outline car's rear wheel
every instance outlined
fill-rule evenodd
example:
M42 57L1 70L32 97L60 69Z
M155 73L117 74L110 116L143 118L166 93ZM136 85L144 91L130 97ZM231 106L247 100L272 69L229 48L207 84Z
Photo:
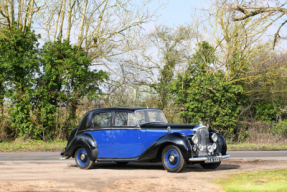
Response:
M95 162L89 159L88 154L86 150L87 149L81 148L79 148L75 153L74 157L77 165L82 169L89 169L93 167Z
M199 164L205 169L216 169L221 163L222 162L216 163L205 163L203 162Z
M181 172L184 167L186 162L182 155L181 150L180 152L179 148L174 145L167 145L169 146L165 147L162 153L162 163L165 169L170 172Z

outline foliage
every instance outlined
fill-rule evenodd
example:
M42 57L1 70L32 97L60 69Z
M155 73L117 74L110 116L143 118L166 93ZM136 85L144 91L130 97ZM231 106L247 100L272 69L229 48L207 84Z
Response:
M46 43L40 51L38 47L38 39L40 36L31 31L29 27L25 27L25 32L18 28L16 23L7 30L2 30L4 38L0 38L0 60L1 64L0 85L0 101L5 97L9 100L9 113L12 131L7 131L14 133L13 137L21 137L46 140L51 139L60 131L63 133L57 138L66 137L68 130L72 128L76 120L76 111L79 105L79 101L85 98L91 100L96 99L101 92L100 88L100 84L108 78L108 74L102 70L98 71L91 68L91 61L79 47L70 45L70 41L58 41L51 43ZM59 111L64 108L67 109L69 115L67 116L64 124L58 128L59 120ZM7 122L2 119L0 124L3 126L2 130L6 132L7 126L2 123ZM0 102L2 112L1 118L5 117L3 103ZM5 85L4 89L1 88Z
M55 113L57 107L69 106L69 116L68 118L70 122L76 119L76 111L79 104L79 100L86 97L90 100L95 99L101 92L99 87L102 82L108 78L107 72L91 70L90 65L90 59L86 56L84 52L79 49L79 47L70 45L69 41L62 42L58 40L53 43L46 43L41 51L42 63L43 71L39 79L37 92L39 100L39 118L40 122L47 133L52 134L51 130L55 127L56 122ZM67 122L66 129L62 131L67 131L67 128L71 128L69 122Z
M213 130L215 129L233 132L233 129L236 125L237 116L240 111L240 105L243 98L243 90L242 86L233 84L224 80L224 76L221 71L213 72L210 71L206 63L212 64L216 59L213 50L215 49L206 42L198 43L198 49L194 55L188 70L184 73L179 75L177 80L175 80L171 88L173 91L177 101L182 107L182 111L179 115L188 123L198 123L201 121L205 124L209 124Z
M275 122L278 121L278 116L279 110L277 109L281 106L280 105L279 103L275 103L260 101L262 102L257 102L253 104L253 109L250 109L254 111L255 115L255 117L254 118L261 121Z
M20 29L18 29L16 24L11 26L11 30L4 30L2 31L5 37L0 39L0 62L5 70L7 85L6 97L9 98L12 104L9 109L12 122L12 128L16 130L16 131L19 136L23 136L25 134L32 134L34 126L30 118L30 113L33 109L33 105L31 101L33 101L34 97L34 93L33 88L35 88L35 74L39 71L38 48L38 44L37 40L40 36L35 34L35 32L30 30L29 26L23 31Z
M281 135L281 137L286 138L287 138L287 119L284 119L286 120L280 122L276 124L275 123L274 129L274 133L277 134Z
M159 76L156 83L155 81L150 87L154 88L159 95L158 108L163 110L167 106L168 102L168 95L169 97L168 87L174 76L175 72L175 67L181 63L187 55L186 51L186 47L184 46L190 37L191 29L187 27L181 26L175 28L171 28L163 26L164 27L158 27L155 31L151 36L152 45L156 47L159 51L158 53L159 61L151 61L155 64L155 68L158 68L159 72ZM146 62L150 62L151 59L152 58L148 58Z

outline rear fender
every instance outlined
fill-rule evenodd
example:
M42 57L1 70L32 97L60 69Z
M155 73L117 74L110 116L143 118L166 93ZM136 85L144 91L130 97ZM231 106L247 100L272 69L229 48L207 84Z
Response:
M74 154L77 149L81 147L85 148L87 151L89 158L94 161L97 159L98 155L98 149L97 144L95 140L90 134L86 133L81 133L83 134L80 134L75 137L70 141L65 149L64 155L68 157L74 157Z

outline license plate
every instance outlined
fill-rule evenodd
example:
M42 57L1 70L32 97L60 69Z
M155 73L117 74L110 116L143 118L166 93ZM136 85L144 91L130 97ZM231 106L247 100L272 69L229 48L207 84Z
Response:
M204 163L212 163L221 162L221 157L208 157L208 160Z

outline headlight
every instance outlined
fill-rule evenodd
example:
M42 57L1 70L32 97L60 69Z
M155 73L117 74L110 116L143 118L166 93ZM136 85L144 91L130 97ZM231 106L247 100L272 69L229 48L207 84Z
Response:
M213 143L212 146L213 149L215 150L217 147L216 143Z
M212 153L214 150L212 146L213 145L209 145L207 148L209 153Z
M195 134L192 138L192 142L195 144L199 143L198 142L198 138Z
M212 141L215 142L217 141L217 137L218 138L216 133L213 133L211 137Z

